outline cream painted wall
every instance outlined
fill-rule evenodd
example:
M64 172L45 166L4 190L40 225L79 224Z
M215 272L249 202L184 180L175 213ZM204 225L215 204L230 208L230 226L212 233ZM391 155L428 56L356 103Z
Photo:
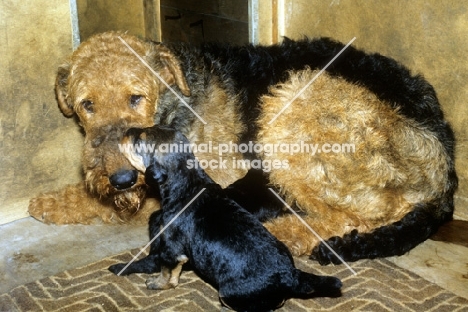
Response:
M0 0L0 168L2 183L0 190L0 224L26 216L29 199L37 193L59 188L68 183L73 183L81 180L81 171L79 164L82 136L75 122L62 116L55 101L54 88L55 73L58 66L72 50L72 30L69 0L44 0L26 1Z

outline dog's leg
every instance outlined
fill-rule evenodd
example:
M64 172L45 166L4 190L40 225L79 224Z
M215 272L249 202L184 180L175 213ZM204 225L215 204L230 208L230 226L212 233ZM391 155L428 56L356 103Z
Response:
M294 256L310 255L314 247L320 243L320 239L302 223L300 219L294 215L285 215L269 221L264 224L268 231L285 244ZM366 227L366 223L362 220L353 219L351 215L338 211L334 211L334 213L329 215L322 214L316 217L304 216L302 218L312 230L314 230L319 236L325 240L332 236L336 235L341 236L353 229L359 229L359 231L368 231L368 227Z
M155 239L156 236L160 234L161 224L162 210L159 210L152 213L150 217L149 226L150 238L151 242L150 251L148 256L132 263L126 268L127 263L121 263L113 265L108 268L113 274L127 275L135 273L143 273L150 274L155 273L161 270L160 261L160 245L161 239L159 236ZM122 270L125 268L124 272Z
M45 223L62 224L89 224L99 222L108 223L119 222L118 217L114 211L112 201L102 201L98 198L91 195L87 191L83 182L74 185L70 185L59 191L42 194L30 200L29 207L29 212L31 216Z
M175 288L178 284L183 264L188 261L188 257L183 254L183 247L173 236L173 232L171 229L167 229L164 236L159 241L158 248L161 266L161 274L157 277L152 277L146 280L146 284L148 289L162 290L166 289ZM152 215L153 221L150 230L152 236L157 224L161 225L162 214L156 213Z
M183 264L187 262L188 258L184 255L177 256L177 263L175 267L171 269L171 268L165 265L161 265L161 274L157 277L151 277L146 280L147 289L162 290L174 288L178 285L180 276L182 270Z
M142 273L151 274L156 272L160 269L159 260L159 256L155 254L150 253L148 256L132 263L127 267L127 263L121 263L113 265L108 268L112 273L116 274L125 275L129 275L135 273ZM122 270L125 268L124 272Z
M159 202L152 198L147 198L137 214L132 215L130 222L126 219L122 219L116 211L113 199L105 199L94 196L87 191L83 181L75 185L68 185L63 189L58 191L41 194L31 199L29 203L28 211L31 216L40 221L49 224L79 224L120 223L125 222L135 224L147 224L150 214L159 209Z

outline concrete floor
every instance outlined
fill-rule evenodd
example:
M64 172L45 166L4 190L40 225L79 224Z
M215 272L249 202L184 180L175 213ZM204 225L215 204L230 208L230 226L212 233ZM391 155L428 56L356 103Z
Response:
M428 240L414 249L407 254L399 257L391 257L390 260L398 266L413 272L427 280L436 284L460 296L468 299L468 248L463 246L439 241Z
M117 254L126 250L142 247L149 241L147 226L109 225L67 225L57 226L44 224L32 218L28 217L0 226L0 293L5 293L16 286L40 279L70 269L91 263L111 255Z
M117 254L126 250L142 247L148 242L147 227L122 225L117 226L101 225L70 225L62 226L46 225L31 218L26 218L4 225L0 225L0 248L1 252L0 265L0 293L7 292L16 286L70 269L85 265L111 255ZM395 264L415 273L432 282L442 287L468 299L468 248L463 246L444 242L428 240L404 256L389 258Z

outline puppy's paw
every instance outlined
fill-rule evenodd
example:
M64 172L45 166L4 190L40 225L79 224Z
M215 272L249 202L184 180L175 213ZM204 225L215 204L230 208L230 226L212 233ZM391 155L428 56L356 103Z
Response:
M162 274L157 277L151 277L146 280L146 285L148 289L155 290L165 290L170 289L176 287L170 283L169 284L169 280L163 279Z
M340 279L337 278L332 276L322 276L321 279L320 283L314 293L315 296L326 297L337 297L341 296L341 289L343 285Z
M108 269L108 270L116 275L128 275L132 273L128 270L121 271L126 267L127 263L118 263L120 264L111 265Z
M112 273L122 275L129 275L135 273L141 273L152 274L161 271L160 263L158 254L149 254L149 255L139 260L134 261L130 263L121 263L113 265L108 268ZM124 272L122 270L125 268Z

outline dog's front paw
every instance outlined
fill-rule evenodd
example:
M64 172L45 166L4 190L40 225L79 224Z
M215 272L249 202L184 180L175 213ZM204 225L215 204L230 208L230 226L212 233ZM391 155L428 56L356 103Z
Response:
M68 223L66 219L62 216L67 213L61 208L61 204L60 199L57 198L56 194L51 193L47 194L42 194L38 196L31 199L29 203L28 211L31 216L40 221L46 223L60 224L64 224Z
M116 221L117 217L112 206L91 195L86 191L84 183L81 182L75 185L69 185L60 190L39 195L30 200L28 210L29 214L36 219L42 222L50 224L89 224L102 222L107 223L111 223Z

